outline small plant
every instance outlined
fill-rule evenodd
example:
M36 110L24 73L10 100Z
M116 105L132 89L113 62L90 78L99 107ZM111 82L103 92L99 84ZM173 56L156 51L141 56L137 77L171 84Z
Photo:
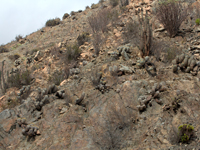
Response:
M19 35L15 37L15 38L18 43L20 39L23 39L23 36Z
M188 124L185 124L181 125L178 127L179 133L178 132L180 139L179 141L183 143L185 143L189 142L189 141L191 137L192 135L193 137L194 131L194 127L192 125Z
M60 18L54 18L56 19L51 19L47 20L46 24L46 28L48 26L55 26L60 24L61 23Z
M196 25L200 25L200 18L197 18L195 21Z
M89 38L89 33L87 32L83 32L82 34L78 36L77 41L79 46L83 45L85 42L89 41L90 37Z
M69 17L70 15L67 13L65 13L62 18L62 20L63 20Z
M0 48L0 53L8 52L9 50L3 45L1 45Z

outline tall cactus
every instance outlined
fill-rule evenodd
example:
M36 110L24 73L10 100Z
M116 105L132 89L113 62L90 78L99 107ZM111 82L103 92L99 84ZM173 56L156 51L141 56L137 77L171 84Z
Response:
M5 60L3 60L2 63L2 68L0 72L0 87L2 91L3 95L6 91L7 87L7 85L5 81L4 74L4 64Z
M152 41L152 24L149 23L148 13L146 10L145 19L143 16L143 8L137 10L140 12L141 12L141 17L139 13L138 14L138 19L141 26L140 34L141 36L140 43L139 47L142 52L143 56L144 58L144 56L148 56L150 52L150 49Z

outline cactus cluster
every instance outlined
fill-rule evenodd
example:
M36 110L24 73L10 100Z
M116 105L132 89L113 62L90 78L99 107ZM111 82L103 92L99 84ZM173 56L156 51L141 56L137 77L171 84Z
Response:
M17 120L17 124L21 127L25 127L27 125L26 118L18 118Z
M127 61L128 59L129 61L130 57L129 53L131 53L130 48L126 45L122 46L121 46L117 48L118 52L118 55L121 56L122 56L123 60Z
M78 74L80 73L80 69L78 68L73 68L69 70L69 74L72 76L73 76L74 79L78 79Z
M36 135L40 135L39 127L37 127L32 125L28 125L27 121L26 123L26 118L19 118L17 119L17 123L19 126L20 127L24 128L22 129L22 133L25 137L26 136L32 137Z
M183 53L184 54L182 54L178 56L176 56L176 58L172 61L173 65L173 68L172 69L175 74L179 69L180 69L185 72L187 73L191 73L193 75L197 75L199 66L200 66L200 63L196 61L197 60L193 57L195 56L189 56Z
M150 57L148 56L144 57L146 58L141 58L137 61L137 65L141 70L141 68L145 68L148 73L153 76L157 75L156 74L156 69L155 65L151 62L150 61Z
M33 137L37 135L40 135L39 129L40 128L35 126L29 125L28 125L23 129L22 130L22 134L25 136Z
M145 111L147 107L147 105L152 106L152 103L154 99L157 103L161 105L162 104L162 100L158 98L160 98L160 92L163 92L167 90L167 88L164 82L160 82L159 84L157 83L155 83L151 90L149 92L150 95L146 96L142 96L138 98L138 100L140 103L140 105L137 105L137 107L140 112Z
M141 40L140 38L140 43L139 47L143 55L143 56L147 56L149 55L152 42L152 26L149 22L149 18L147 10L144 18L143 16L143 8L137 10L142 13L141 14L140 16L138 12L138 19L141 26L140 34Z
M21 96L25 93L29 91L31 87L30 85L26 86L23 86L20 90L20 92L16 95Z
M55 96L56 96L61 99L64 99L65 93L65 91L64 90L60 90L56 92Z

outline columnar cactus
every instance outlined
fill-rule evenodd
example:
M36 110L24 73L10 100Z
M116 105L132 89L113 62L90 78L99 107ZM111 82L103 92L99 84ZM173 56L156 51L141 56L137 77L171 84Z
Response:
M141 35L140 43L139 47L142 52L143 56L148 56L150 52L150 50L152 39L152 24L149 23L149 20L147 11L146 10L145 19L143 16L143 10L142 8L137 11L141 12L141 17L138 12L138 17L140 25L141 25L141 29L140 32L141 30L140 37Z

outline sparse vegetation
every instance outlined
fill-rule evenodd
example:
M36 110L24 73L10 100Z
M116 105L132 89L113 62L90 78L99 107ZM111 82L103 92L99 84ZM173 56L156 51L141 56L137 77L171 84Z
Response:
M57 70L53 72L54 73L50 75L48 80L56 85L60 85L60 84L65 78L64 72L61 70Z
M69 17L70 15L67 13L65 13L62 18L62 20L63 20Z
M196 25L200 25L200 18L197 18L195 21Z
M54 18L56 19L51 19L47 20L46 24L46 28L48 26L55 26L60 24L61 23L60 18Z
M100 32L100 31L103 32L103 33L107 31L107 25L109 24L110 20L109 16L110 14L110 9L104 9L100 10L98 12L94 13L89 17L88 18L88 22L91 28L93 33Z
M7 81L7 83L9 87L15 87L20 88L24 85L30 85L30 84L32 80L30 71L28 70L22 71L24 70L19 70L18 72L14 73L12 73L12 74L8 76Z
M83 45L84 43L89 41L90 37L89 38L89 33L87 32L83 32L82 34L78 36L77 41L79 46Z
M0 53L8 52L9 50L3 45L1 45L0 48Z
M182 4L182 2L181 1L173 0L164 0L159 2L157 7L156 8L156 16L160 22L162 24L169 34L170 37L174 37L177 34L181 24L185 20L188 15L188 10L186 6Z
M194 132L194 127L192 125L188 124L185 124L181 125L178 127L179 133L178 132L180 139L179 141L183 143L185 143L189 142L190 138L193 136Z
M68 63L69 62L77 60L77 58L81 53L81 52L77 43L73 43L75 44L71 44L67 45L66 50L65 56L64 56Z
M23 36L19 35L15 37L15 38L18 43L20 39L23 39Z
M8 58L13 61L17 60L20 56L20 55L16 53L17 54L11 55L9 55Z

